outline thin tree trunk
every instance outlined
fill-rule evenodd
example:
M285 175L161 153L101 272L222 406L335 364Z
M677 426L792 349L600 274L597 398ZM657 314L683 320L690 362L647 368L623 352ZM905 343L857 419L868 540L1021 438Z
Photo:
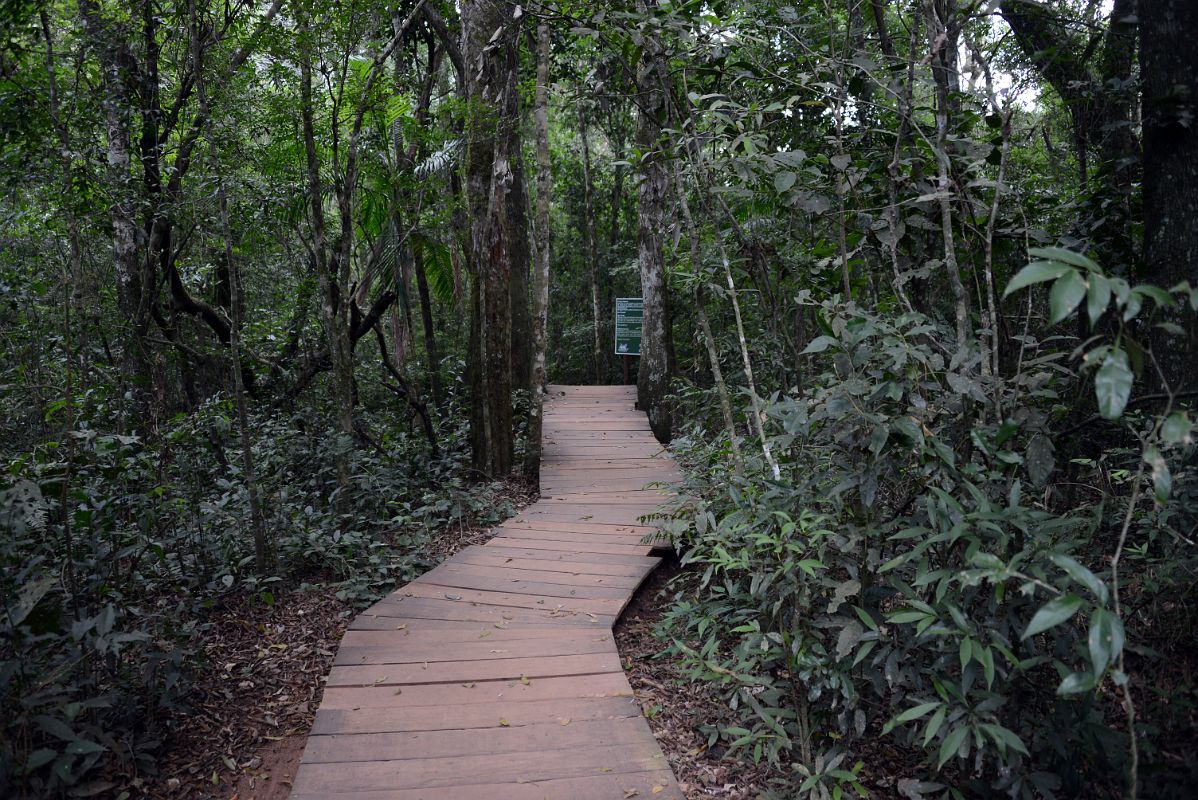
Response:
M954 300L957 348L963 356L973 350L969 326L968 296L960 276L960 269L956 251L952 212L953 187L948 137L951 115L957 104L952 100L956 78L956 47L958 24L955 18L955 3L949 3L946 19L942 22L937 15L932 0L923 0L929 43L933 50L932 69L936 87L936 117L937 129L936 152L938 167L938 190L945 271Z
M414 254L415 260L415 271L420 305L426 357L428 364L429 383L434 407L439 412L442 406L442 390L440 374L440 362L438 353L430 293L422 252L418 250Z
M313 96L312 57L310 45L305 45L300 51L301 95L301 113L308 182L310 216L317 273L321 297L321 318L325 330L332 366L337 370L341 356L338 339L338 317L335 279L330 274L329 254L323 195L324 189L315 137ZM337 447L335 459L342 508L348 499L345 495L349 487L349 459L344 447ZM351 404L347 421L341 391L337 391L335 400L339 433L349 436L353 434ZM301 15L298 27L302 38L307 39L311 33L307 15ZM340 390L340 376L336 375L335 382Z
M726 431L732 451L735 468L738 473L743 472L743 462L730 400L720 363L718 351L705 308L702 288L704 279L702 267L700 235L690 208L680 170L676 162L674 173L680 208L689 235L692 267L697 279L694 294L695 310L699 320L701 332L717 392Z
M578 133L581 143L582 153L584 203L584 245L589 267L592 311L594 376L595 383L601 385L607 382L607 373L602 328L601 286L599 272L599 258L594 219L594 193L591 164L591 157L587 121L584 106L580 98L577 102L578 118Z
M533 295L533 351L531 385L533 394L528 427L528 441L525 471L531 478L539 477L543 415L546 377L546 341L551 253L550 216L551 166L549 146L548 105L548 73L550 50L549 28L546 22L540 22L537 35L537 63L534 119L536 132L537 187L536 200L536 266Z
M662 127L668 116L666 85L668 75L659 39L651 33L646 39L637 68L637 88L639 95L636 146L642 155L639 164L637 235L643 309L642 345L638 374L638 407L647 412L652 430L659 441L668 443L672 435L672 412L669 396L669 385L674 368L669 292L664 260L665 203L669 184L661 141ZM648 13L647 3L643 0L637 4L641 12Z

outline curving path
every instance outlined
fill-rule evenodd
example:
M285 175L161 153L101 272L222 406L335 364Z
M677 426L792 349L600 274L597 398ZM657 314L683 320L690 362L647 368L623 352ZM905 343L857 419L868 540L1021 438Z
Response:
M635 387L551 386L546 406L540 500L496 529L486 545L469 547L365 611L353 621L340 646L292 789L292 800L456 800L464 797L491 800L612 800L683 797L624 675L611 629L639 584L660 561L641 540L654 529L638 521L671 495L645 485L677 480L676 467L653 437L644 414L634 411Z

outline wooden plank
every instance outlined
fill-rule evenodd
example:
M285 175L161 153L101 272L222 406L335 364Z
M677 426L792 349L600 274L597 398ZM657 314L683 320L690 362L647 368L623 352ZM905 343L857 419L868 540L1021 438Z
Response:
M583 639L539 639L503 641L476 640L472 642L449 643L445 642L416 645L405 642L381 644L353 645L341 644L334 660L334 666L350 666L460 661L470 661L484 659L525 658L604 653L611 649L606 635Z
M556 752L616 745L638 737L645 723L639 716L575 721L566 717L567 725L556 722L518 725L505 718L495 717L495 726L460 729L324 735L311 737L303 755L304 764L428 759L465 756L478 753L501 754L535 751L543 753L548 757L569 759L572 754Z
M580 563L588 563L643 566L652 561L661 561L657 558L646 554L591 552L579 550L552 552L523 546L519 543L512 545L506 545L493 539L484 547L489 551L506 557L556 560ZM649 564L650 568L655 565Z
M626 599L635 586L629 586L635 579L624 582L607 576L606 583L604 577L574 573L524 570L515 570L505 567L450 564L438 568L425 576L439 584L467 588L502 590L528 594L558 595L563 592L569 597L590 598Z
M456 557L457 563L485 566L501 566L517 571L527 570L538 571L559 571L568 574L586 574L602 576L609 582L615 580L628 581L638 586L643 578L651 571L652 566L628 565L565 560L554 553L537 552L537 557L522 557L498 555L488 549Z
M631 524L584 522L562 522L549 520L527 519L517 516L503 523L504 528L523 528L533 530L555 530L584 533L590 532L601 533L608 531L614 531L624 533L634 533L643 535L655 530L654 526Z
M445 627L446 622L433 627L423 627L418 624L430 621L424 620L406 620L399 623L404 626L397 629L395 625L379 629L354 628L346 631L341 640L341 646L376 646L380 643L400 643L418 646L434 643L449 644L460 642L476 642L485 641L500 644L511 641L552 640L563 641L578 639L592 639L611 633L588 626L538 626L522 625L498 629L492 625L480 623L469 623L470 627ZM387 622L394 622L394 618L388 618Z
M608 746L587 748L572 752L570 758L547 758L541 752L492 754L483 753L437 759L384 761L340 764L336 769L326 765L300 763L294 787L299 794L312 793L319 797L323 793L462 786L464 776L484 776L489 783L531 782L574 777L592 777L608 769L615 775L662 770L665 766L665 760L654 740Z
M466 705L429 705L404 708L358 708L354 709L322 708L316 716L311 735L376 733L501 727L504 719L513 727L535 724L561 724L561 720L578 721L638 717L642 709L633 697L606 696L582 698L555 698L535 701L513 700L474 703Z
M405 630L402 626L410 624L414 620L465 621L509 627L513 623L523 626L545 626L552 627L585 626L590 618L559 614L551 615L552 609L535 609L511 608L434 598L397 596L393 595L374 605L351 623L351 627L362 628L384 629L389 624L394 624L396 630Z
M417 581L407 585L403 590L405 596L433 598L441 597L462 603L497 606L507 609L529 609L535 611L542 609L559 614L568 611L582 613L615 615L623 607L624 601L613 599L596 599L542 595L523 594L502 591L474 589L443 585L425 581Z
M639 544L647 536L652 536L653 532L646 534L634 532L614 532L610 533L558 531L554 530L532 529L521 527L508 528L501 527L496 530L495 535L507 538L524 538L536 540L550 540L604 543L615 544Z
M542 677L588 675L622 671L618 653L607 653L546 657L482 659L464 662L424 662L417 664L395 664L334 666L330 671L327 686L410 686L451 681L472 682L495 680L520 681L523 677L531 680Z
M619 774L604 774L516 783L482 783L418 789L391 789L363 792L308 793L303 789L294 790L290 796L291 800L323 800L330 797L339 800L462 800L466 798L485 798L489 800L542 800L564 798L571 800L617 800L621 798L646 798L650 800L684 800L685 796L678 787L671 772L667 768L648 771Z
M540 677L527 683L510 680L477 681L470 687L461 682L425 684L396 691L394 686L328 687L323 696L321 708L355 711L371 708L394 710L415 707L469 705L493 702L526 702L601 697L633 698L633 692L623 672L577 676Z
M510 582L532 581L564 585L570 587L603 587L622 592L625 597L640 584L643 573L633 576L612 575L572 569L562 570L553 570L534 565L521 568L514 566L512 562L497 564L479 564L454 561L443 565L447 572L462 575L471 575L487 577L499 577Z
M497 545L509 548L521 548L529 550L545 550L575 553L586 553L632 555L640 555L647 554L652 547L648 545L596 544L576 542L546 541L497 537L490 541Z

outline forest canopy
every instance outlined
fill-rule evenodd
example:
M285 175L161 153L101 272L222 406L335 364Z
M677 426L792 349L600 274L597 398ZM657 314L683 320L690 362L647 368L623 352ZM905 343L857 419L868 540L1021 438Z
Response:
M711 753L766 768L776 797L1189 797L1196 776L1198 488L1194 401L1198 394L1198 4L1188 0L773 0L517 3L506 0L0 0L0 709L0 794L7 796L163 796L171 753L197 715L220 625L268 618L317 596L346 616L437 564L453 531L490 527L536 486L546 385L637 382L638 407L686 471L683 500L661 521L682 564L657 630L661 655L730 710L699 728ZM615 297L643 298L642 353L628 363L613 350ZM214 797L237 780L212 771Z

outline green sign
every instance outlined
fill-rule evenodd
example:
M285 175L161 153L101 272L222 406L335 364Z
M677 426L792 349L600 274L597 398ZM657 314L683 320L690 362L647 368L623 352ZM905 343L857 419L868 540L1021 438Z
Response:
M642 298L637 297L615 298L615 353L619 355L639 356L641 351L643 309Z

